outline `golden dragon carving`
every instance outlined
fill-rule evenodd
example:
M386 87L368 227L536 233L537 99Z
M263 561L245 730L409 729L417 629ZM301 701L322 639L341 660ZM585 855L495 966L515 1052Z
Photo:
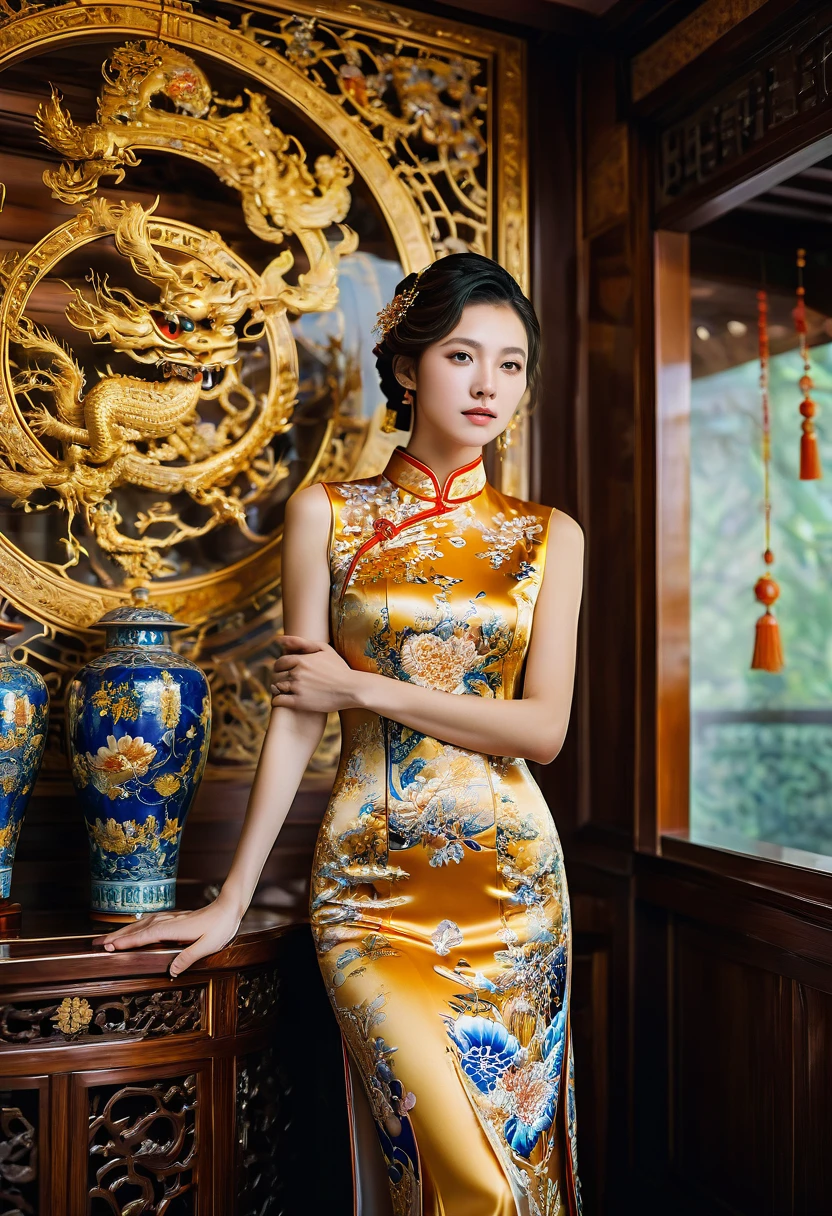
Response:
M252 93L246 106L216 100L204 75L189 57L156 40L119 47L106 68L96 124L75 125L56 92L41 108L36 122L44 138L68 160L43 175L57 197L83 207L28 254L0 258L0 326L5 350L0 414L15 417L25 433L5 440L0 425L0 486L28 512L59 504L68 516L66 571L86 551L73 534L73 520L80 514L101 550L136 580L175 572L166 550L231 521L252 540L262 540L247 525L246 507L270 491L287 472L268 447L273 436L289 427L297 389L297 357L286 313L326 310L338 301L338 258L356 249L356 235L340 223L349 208L351 172L340 154L319 157L311 173L300 145L272 126L264 97ZM139 163L134 148L168 148L211 165L221 179L239 190L246 222L258 236L274 245L293 233L305 251L309 268L292 284L285 279L295 260L286 247L258 275L216 234L155 215L155 207L110 202L95 195L100 177L111 173L120 182L126 169ZM36 284L72 249L107 237L132 271L157 291L152 303L90 271L85 286L73 286L64 316L76 331L147 368L147 376L104 373L89 387L73 350L25 314L26 305ZM267 393L254 393L240 369L240 344L266 340L272 369ZM113 492L127 484L157 491L165 497L130 520L131 532L121 531L123 509ZM184 493L207 513L199 523L185 522L170 499ZM331 247L324 230L339 222L342 240ZM212 423L199 413L209 402L221 417ZM153 108L160 93L176 110ZM42 490L51 491L49 502L38 501Z

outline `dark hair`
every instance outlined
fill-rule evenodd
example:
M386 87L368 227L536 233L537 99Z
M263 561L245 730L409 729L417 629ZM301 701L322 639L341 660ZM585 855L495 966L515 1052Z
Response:
M447 336L458 324L465 306L470 303L508 304L514 308L524 325L528 341L527 381L533 401L536 385L540 352L540 328L533 306L512 276L494 260L475 253L468 252L444 256L427 267L419 279L416 296L401 319L384 334L375 347L376 361L381 387L390 408L395 409L397 428L407 430L410 425L410 407L403 402L404 389L394 374L393 362L396 355L411 356L417 360L425 348ZM397 285L396 295L414 286L417 274L411 273Z

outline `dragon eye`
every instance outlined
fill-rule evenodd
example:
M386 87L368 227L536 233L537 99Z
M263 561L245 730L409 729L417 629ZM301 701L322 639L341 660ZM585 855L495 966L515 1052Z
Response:
M154 322L159 330L165 335L173 339L178 338L183 330L181 323L182 319L177 316L172 314L168 314L158 311L153 311L151 314Z

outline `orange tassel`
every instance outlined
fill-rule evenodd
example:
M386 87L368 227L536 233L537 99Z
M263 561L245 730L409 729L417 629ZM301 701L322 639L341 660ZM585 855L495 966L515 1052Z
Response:
M778 622L771 612L767 611L758 620L756 624L754 652L751 665L752 669L773 672L778 672L782 669L784 662Z
M785 666L778 622L769 608L775 602L779 595L778 583L767 573L758 580L754 590L756 598L766 606L766 610L756 623L754 650L751 665L751 669L778 672Z

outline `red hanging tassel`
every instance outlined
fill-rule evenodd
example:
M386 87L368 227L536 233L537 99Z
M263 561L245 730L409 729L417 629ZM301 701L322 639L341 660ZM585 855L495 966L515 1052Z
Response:
M817 407L809 394L814 384L809 374L811 367L808 343L805 307L805 289L803 283L803 270L805 266L805 249L798 249L797 254L798 282L797 293L797 302L793 314L796 332L798 336L800 352L804 367L804 373L799 382L799 387L804 399L799 408L803 418L800 448L800 480L821 479L822 473L816 432L813 419L817 411Z
M771 511L770 488L770 461L771 457L770 414L768 392L769 342L767 323L767 295L764 289L757 292L758 306L758 341L760 360L760 380L762 415L762 450L764 477L765 549L762 560L770 567L775 560L770 547L770 527ZM766 610L756 623L755 643L751 665L751 669L775 672L780 671L784 664L783 654L778 623L770 609L779 596L779 586L768 571L755 584L754 592L757 599L766 606Z
M755 643L751 665L751 669L779 672L784 664L784 660L778 623L770 608L779 596L779 588L777 582L767 573L757 581L754 589L756 598L766 606L766 612L756 621Z

